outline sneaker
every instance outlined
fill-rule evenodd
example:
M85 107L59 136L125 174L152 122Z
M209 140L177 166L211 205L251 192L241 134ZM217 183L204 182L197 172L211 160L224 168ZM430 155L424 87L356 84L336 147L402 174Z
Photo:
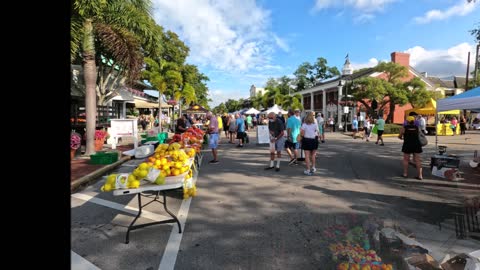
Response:
M276 167L275 170L275 171L279 172L277 171L280 171L280 168L278 167Z
M313 174L311 171L305 170L304 173L306 175L312 176Z
M288 165L292 165L292 164L296 163L296 159L294 158L290 160L288 164Z
M374 144L378 144L378 140L377 142Z
M318 170L314 167L309 171L313 173L317 171Z
M209 161L209 164L217 164L220 162L217 160L213 160Z
M321 143L325 143L325 140L321 140Z
M381 143L380 146L384 146L384 143Z
M263 169L268 170L275 168L273 167L273 165L272 167L267 167Z

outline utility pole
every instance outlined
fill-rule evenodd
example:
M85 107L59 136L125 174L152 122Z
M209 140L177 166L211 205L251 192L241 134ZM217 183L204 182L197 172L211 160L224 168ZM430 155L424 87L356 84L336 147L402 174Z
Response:
M469 74L470 56L470 52L468 52L467 63L466 79L465 87L465 91L468 91Z
M477 84L478 70L480 67L480 54L479 56L480 42L478 45L477 43L476 50L475 62L474 79L474 87L478 86Z

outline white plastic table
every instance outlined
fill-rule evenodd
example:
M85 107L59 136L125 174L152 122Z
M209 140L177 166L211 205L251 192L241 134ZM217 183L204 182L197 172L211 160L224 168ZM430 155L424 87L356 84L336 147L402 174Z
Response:
M143 185L138 188L132 189L118 189L113 191L113 195L117 196L133 194L137 194L138 202L138 212L136 216L129 226L127 230L126 239L125 243L128 244L130 231L149 226L153 225L169 223L177 223L179 231L179 233L182 233L181 224L177 217L168 209L167 204L166 195L166 191L181 188L183 187L183 181L184 177L189 173L187 172L176 176L166 178L166 184L162 185L151 184ZM172 218L170 219L154 222L147 223L138 225L134 225L137 220L142 214L142 209L148 205L153 202L157 202L164 205L164 209ZM145 204L142 204L141 196L148 198L154 198ZM190 168L193 164L195 171L196 167L194 164L194 159L192 158L189 160L190 164ZM161 195L163 201L159 200ZM152 193L146 193L144 192L154 192Z

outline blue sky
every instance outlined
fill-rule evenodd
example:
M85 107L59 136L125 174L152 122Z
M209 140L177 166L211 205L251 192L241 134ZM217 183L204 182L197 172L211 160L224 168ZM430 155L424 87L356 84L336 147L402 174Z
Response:
M269 77L291 76L298 66L305 61L312 63L319 57L326 57L329 66L335 66L341 70L347 52L355 69L376 65L380 61L389 61L391 52L396 51L407 52L411 54L410 64L420 71L425 71L429 74L443 77L455 75L465 76L468 50L472 53L471 63L475 52L474 37L468 32L480 22L480 1L468 4L466 0L285 0L153 0L155 20L166 29L175 31L190 48L190 53L187 62L197 65L201 71L210 78L208 85L213 102L209 105L214 106L229 99L247 98L252 84L262 88Z

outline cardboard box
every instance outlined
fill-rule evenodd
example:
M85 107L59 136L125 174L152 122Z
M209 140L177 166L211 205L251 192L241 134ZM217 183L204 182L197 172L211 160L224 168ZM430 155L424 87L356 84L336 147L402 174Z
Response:
M409 263L408 264L412 265L420 269L425 270L441 270L438 263L433 257L428 254L419 254L409 257L407 261Z

